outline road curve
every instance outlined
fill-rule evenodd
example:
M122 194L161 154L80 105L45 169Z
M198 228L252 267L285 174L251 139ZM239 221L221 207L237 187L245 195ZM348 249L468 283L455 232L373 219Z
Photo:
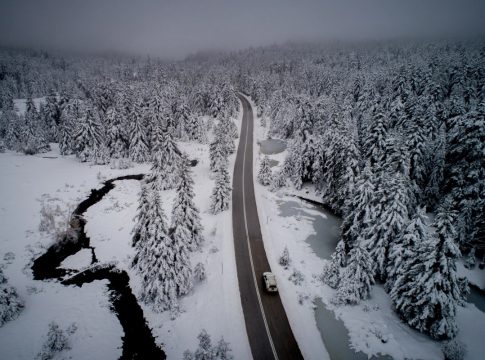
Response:
M243 107L243 115L240 138L234 171L233 182L232 208L233 212L233 231L235 247L236 264L240 293L246 328L253 357L255 360L266 359L303 359L302 355L293 334L280 298L278 294L268 294L264 292L262 282L262 272L271 271L265 252L262 238L255 197L253 179L253 109L245 97L238 95Z

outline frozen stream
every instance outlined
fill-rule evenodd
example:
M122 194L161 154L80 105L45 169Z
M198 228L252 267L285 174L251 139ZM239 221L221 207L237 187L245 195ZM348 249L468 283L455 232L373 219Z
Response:
M330 259L339 239L339 230L341 223L341 219L323 208L303 201L289 200L290 201L278 200L279 215L285 217L295 217L298 219L303 217L311 222L315 233L311 235L305 240L310 246L317 256L322 259ZM316 299L315 317L320 334L332 360L363 359L367 359L367 356L361 352L356 352L349 346L350 340L348 331L341 320L335 318L334 312L327 309L321 299ZM485 312L485 293L476 287L471 285L470 294L467 300L475 305L480 311ZM384 355L370 357L373 359L391 359L391 357Z
M283 152L286 148L286 143L284 140L276 139L268 139L260 142L260 150L262 154L268 155L277 154Z

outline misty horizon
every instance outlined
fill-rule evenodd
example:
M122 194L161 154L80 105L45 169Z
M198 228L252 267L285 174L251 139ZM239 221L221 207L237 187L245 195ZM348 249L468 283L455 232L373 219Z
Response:
M138 2L109 0L101 2L90 1L66 1L52 0L43 2L25 0L21 1L3 1L0 5L0 46L32 47L50 50L62 50L88 52L119 52L132 54L149 55L165 58L182 58L199 52L214 51L227 51L299 41L325 41L332 40L347 41L382 40L400 38L459 38L485 35L485 24L482 20L485 9L485 2L477 0L455 1L394 1L370 0L365 2L353 0L338 1L321 1L311 0L295 1L283 0L247 1L243 2L214 0L160 1L150 0Z

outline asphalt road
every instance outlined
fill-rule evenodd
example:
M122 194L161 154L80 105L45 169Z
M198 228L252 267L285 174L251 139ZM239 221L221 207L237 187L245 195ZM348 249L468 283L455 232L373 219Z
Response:
M253 175L253 111L251 105L243 96L239 96L243 106L243 116L240 139L236 160L233 181L233 227L237 272L242 305L246 328L252 353L254 360L267 359L303 359L302 355L293 334L280 298L278 294L269 294L264 291L262 281L262 272L271 271L266 255L263 243L254 192Z

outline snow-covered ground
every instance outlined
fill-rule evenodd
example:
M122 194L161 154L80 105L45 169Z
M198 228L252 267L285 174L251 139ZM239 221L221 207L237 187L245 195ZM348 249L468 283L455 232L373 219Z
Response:
M369 356L379 354L388 354L396 359L443 359L441 344L414 330L402 322L394 311L389 297L381 286L374 286L370 299L357 306L336 306L330 302L335 291L322 283L319 278L325 260L317 255L310 245L309 237L315 234L314 225L316 217L326 218L324 212L288 194L298 194L310 199L319 199L311 188L298 192L286 189L273 193L266 187L259 185L256 180L259 158L257 142L266 138L267 128L260 127L260 121L255 119L255 180L256 196L266 252L272 269L277 278L281 297L294 333L305 359L324 359L329 358L315 319L315 299L321 298L326 308L336 313L336 318L342 321L349 333L351 347L356 351L361 351ZM485 352L485 315L472 304L458 308L457 322L460 330L457 338L467 346L466 359L482 359ZM484 271L477 270L470 272L461 271L470 277L471 282L483 287ZM281 204L291 202L299 203L299 211L294 215L282 214ZM291 264L287 270L278 264L278 260L286 245L291 259ZM289 278L295 268L305 276L301 285L295 285ZM280 163L273 171L283 163L286 152L268 156ZM340 346L348 346L343 342Z
M59 157L57 145L53 144L51 152L34 156L8 152L0 154L0 264L4 264L4 272L10 283L25 301L25 308L18 318L0 327L0 359L32 359L41 349L50 322L55 321L64 329L74 322L78 329L71 337L71 350L63 354L74 359L115 359L121 355L123 331L115 315L110 311L105 281L96 281L81 288L64 286L54 281L46 282L33 280L30 268L31 260L42 254L53 241L53 236L39 231L41 203L57 206L68 215L78 203L86 198L92 188L100 188L103 180L127 174L146 173L149 169L148 163L125 170L114 170L107 166L92 166L78 162L74 157ZM192 255L192 265L202 262L206 267L207 279L200 283L196 283L192 292L180 300L183 312L173 321L167 313L154 313L149 307L143 306L144 314L157 340L170 359L180 359L186 349L195 350L198 343L197 336L204 327L216 342L223 336L230 344L236 359L250 359L251 355L245 328L237 280L233 242L231 209L216 216L209 213L210 196L214 182L210 175L208 146L195 143L179 143L181 150L186 151L191 159L198 158L199 164L193 168L195 201L201 212L201 220L204 230L205 242L201 251ZM117 181L116 187L86 213L86 230L99 261L116 261L118 267L128 271L133 292L138 295L140 284L138 276L128 267L133 254L130 235L138 201L139 184L136 180ZM76 254L65 259L61 266L78 270L90 263L90 250L82 250ZM169 220L174 191L163 191L162 198L166 215ZM231 170L235 160L235 154L230 156ZM240 127L241 117L235 122Z
M24 114L26 111L26 105L27 99L15 99L14 102L14 109L20 114ZM40 105L45 103L46 99L45 97L42 97L38 98L34 98L33 101L35 106L39 111Z
M76 359L91 359L118 358L121 354L121 344L122 329L116 317L110 312L105 283L99 282L85 285L81 288L67 287L55 282L34 281L30 270L31 260L43 253L53 240L51 235L39 232L41 200L58 205L66 214L72 211L74 206L88 195L91 188L99 187L98 171L108 177L118 176L127 172L112 170L108 167L90 166L80 163L71 157L59 158L57 146L53 145L50 153L32 156L9 152L0 154L0 250L0 262L5 267L4 272L10 283L25 301L25 309L16 320L8 322L0 329L0 359L33 359L40 350L50 322L55 321L64 329L74 322L78 328L71 340L72 349L69 354ZM147 169L136 168L128 171L134 173Z

